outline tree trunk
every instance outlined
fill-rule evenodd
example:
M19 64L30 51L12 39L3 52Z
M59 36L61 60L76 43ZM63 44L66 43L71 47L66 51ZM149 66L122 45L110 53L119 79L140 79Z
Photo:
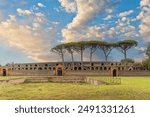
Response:
M60 54L62 55L62 61L64 67L64 54Z
M91 48L90 55L90 70L92 70L92 50Z
M127 55L126 51L124 51L124 55L125 63L125 70L127 70L127 63L126 58L127 60Z
M105 58L105 62L107 62L107 58L108 56L105 51L106 50L103 50Z
M72 63L72 67L74 71L74 60L73 53L71 53Z
M127 59L127 53L128 52L124 51L124 59Z
M106 63L108 60L108 56L106 54L105 59Z
M81 49L81 68L83 71L83 49Z

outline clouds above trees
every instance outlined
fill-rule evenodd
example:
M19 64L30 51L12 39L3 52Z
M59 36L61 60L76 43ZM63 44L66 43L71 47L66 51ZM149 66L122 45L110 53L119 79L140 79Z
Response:
M106 10L111 3L107 0L73 0L60 0L62 6L65 7L65 8L68 13L69 8L70 10L71 11L76 13L76 15L73 19L72 22L67 25L67 27L62 30L62 36L64 37L64 41L77 41L82 39L83 40L87 40L92 38L94 39L101 38L102 36L102 34L100 30L100 27L96 26L88 26L88 24L92 19L96 17L96 15L101 14L104 12L104 7ZM72 6L74 7L69 7L68 9L68 6ZM94 31L95 33L95 34L93 33Z
M7 0L2 0L2 3L0 3L0 40L7 45L12 48L16 48L22 53L33 60L38 61L50 61L57 60L60 58L51 59L54 55L49 53L49 49L54 46L61 42L66 42L88 40L101 40L113 42L122 40L127 39L132 39L140 41L143 43L145 41L150 41L150 0L141 0L136 8L123 10L118 9L121 4L120 4L119 0L63 0L43 2L35 1L26 1L15 4L19 1L15 0L10 2L14 4L12 4ZM143 48L142 46L138 48Z

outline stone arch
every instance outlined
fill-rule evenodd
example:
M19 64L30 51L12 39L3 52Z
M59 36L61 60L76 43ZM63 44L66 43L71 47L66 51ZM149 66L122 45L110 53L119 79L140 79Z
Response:
M62 69L63 68L59 67L57 69L57 76L62 76Z
M49 71L50 70L53 68L49 67Z
M79 67L78 70L81 70L81 67Z
M38 70L42 70L42 67L39 67Z
M133 69L133 67L129 67L128 71L132 71Z
M113 71L113 77L116 77L117 75L117 70L115 69L113 69L112 73Z
M54 72L55 70L55 75L58 76L63 76L64 74L64 69L63 65L58 64L55 68Z
M47 70L47 67L44 67L44 70Z
M92 67L92 70L94 70L94 67Z
M95 70L99 70L99 68L97 67L95 67Z
M107 67L104 67L104 70L107 70Z
M12 70L8 67L3 67L1 68L0 69L0 75L3 76L9 76L10 74L10 70Z
M102 67L100 67L100 70L102 70Z
M110 76L115 77L119 76L118 70L119 72L118 67L111 67L110 74Z
M48 65L49 64L45 64L46 68Z
M74 67L74 70L77 70L77 67Z
M2 71L2 76L7 76L7 71L8 70L4 69Z

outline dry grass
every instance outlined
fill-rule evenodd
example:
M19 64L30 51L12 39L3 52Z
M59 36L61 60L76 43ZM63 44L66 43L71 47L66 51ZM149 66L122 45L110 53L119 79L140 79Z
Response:
M44 100L53 100L72 99L70 100L77 99L85 100L97 99L101 99L107 100L105 99L111 100L109 99L116 100L127 100L127 99L131 100L135 100L140 99L140 100L145 99L150 99L150 77L122 77L122 84L120 85L101 85L97 86L88 84L65 83L30 83L26 84L8 85L0 85L0 99L9 99L14 100L19 99L17 100L24 99L22 100L27 99L31 100L31 99L35 100L39 99Z

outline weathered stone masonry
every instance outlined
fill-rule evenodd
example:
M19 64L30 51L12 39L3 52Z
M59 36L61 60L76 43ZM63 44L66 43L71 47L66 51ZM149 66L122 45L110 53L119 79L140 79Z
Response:
M112 75L112 69L116 69L116 75L123 76L150 76L150 70L143 68L138 64L128 64L117 62L92 62L92 64L89 63L91 62L84 62L83 65L83 71L81 67L81 62L75 62L74 64L74 68L72 67L72 63L70 62L65 62L63 67L62 62L47 62L45 63L35 63L13 64L5 66L0 67L0 75L3 76L44 76L67 75L82 75L97 76L95 75L102 76L108 76Z

